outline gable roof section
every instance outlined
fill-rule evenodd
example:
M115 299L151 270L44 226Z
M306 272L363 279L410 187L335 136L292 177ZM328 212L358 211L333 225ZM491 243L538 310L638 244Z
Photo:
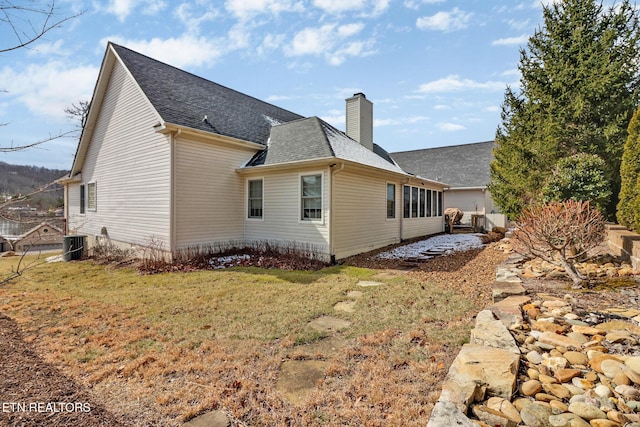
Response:
M490 164L493 158L494 141L483 142L443 147L391 153L391 157L406 171L437 181L446 182L453 188L471 188L486 187L490 179Z
M267 148L259 153L248 163L246 167L265 166L332 158L358 163L367 166L407 175L391 158L387 152L379 146L375 145L373 152L334 127L317 117L311 117L279 125L273 127Z
M121 46L109 43L156 110L165 122L261 144L266 144L272 125L300 119L299 115L171 66Z

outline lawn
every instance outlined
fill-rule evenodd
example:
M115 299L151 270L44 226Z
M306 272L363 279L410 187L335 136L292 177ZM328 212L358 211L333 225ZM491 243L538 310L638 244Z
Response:
M90 390L102 404L117 415L125 415L134 424L178 425L201 413L215 409L225 411L236 426L311 425L424 425L439 393L439 385L459 346L468 339L471 322L477 310L470 298L450 290L441 283L428 283L423 275L401 274L379 276L380 270L343 266L329 267L319 271L286 271L251 268L143 275L131 268L117 268L84 261L42 264L0 288L0 311L18 321L28 342L32 343L43 357ZM287 361L308 359L327 361L325 372L312 393L303 402L291 403L277 387L281 366ZM309 326L309 322L322 316L334 316L351 322L351 326L338 333L319 332ZM349 299L349 291L361 291L353 312L335 311L335 304ZM17 258L0 258L0 279L18 264ZM311 351L313 346L334 338L340 347ZM382 286L360 287L358 282L376 280Z

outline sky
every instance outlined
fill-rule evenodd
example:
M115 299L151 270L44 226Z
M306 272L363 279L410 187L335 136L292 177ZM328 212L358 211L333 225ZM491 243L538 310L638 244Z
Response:
M374 105L374 141L390 152L404 151L493 140L500 121L500 109L507 86L518 89L520 51L542 23L542 5L553 0L188 0L119 0L99 1L55 0L58 19L80 14L62 24L28 47L0 53L0 148L25 145L77 128L78 120L70 118L64 109L91 99L108 40L215 82L305 116L318 116L343 131L345 127L345 99L361 91ZM53 140L34 148L17 152L0 153L0 162L70 170L78 142L78 135ZM8 47L13 37L5 22L0 19L0 49ZM38 17L32 17L32 25L39 26Z

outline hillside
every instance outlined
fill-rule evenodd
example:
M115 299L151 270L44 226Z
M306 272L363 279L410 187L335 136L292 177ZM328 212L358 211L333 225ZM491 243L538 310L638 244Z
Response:
M0 203L9 198L18 195L26 195L43 186L65 175L68 171L56 169L48 169L43 167L35 166L12 165L4 162L0 162ZM63 197L62 186L56 185L46 191L35 195L22 204L27 204L32 207L36 207L43 210L62 206L63 202Z

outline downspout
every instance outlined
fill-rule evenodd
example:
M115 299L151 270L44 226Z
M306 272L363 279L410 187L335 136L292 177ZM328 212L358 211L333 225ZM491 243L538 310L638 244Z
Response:
M331 171L330 196L330 211L329 234L329 244L330 260L333 265L336 261L335 255L334 232L334 226L333 228L335 210L334 209L334 198L335 184L334 186L335 175L343 170L345 166L344 163L340 163L340 168ZM330 164L330 168L334 168L337 164Z
M176 172L175 168L176 158L175 160L176 155L175 151L176 139L181 133L181 129L170 133L170 212L169 248L172 259L175 254L177 249L176 240L177 209L176 196L177 198L176 181Z

